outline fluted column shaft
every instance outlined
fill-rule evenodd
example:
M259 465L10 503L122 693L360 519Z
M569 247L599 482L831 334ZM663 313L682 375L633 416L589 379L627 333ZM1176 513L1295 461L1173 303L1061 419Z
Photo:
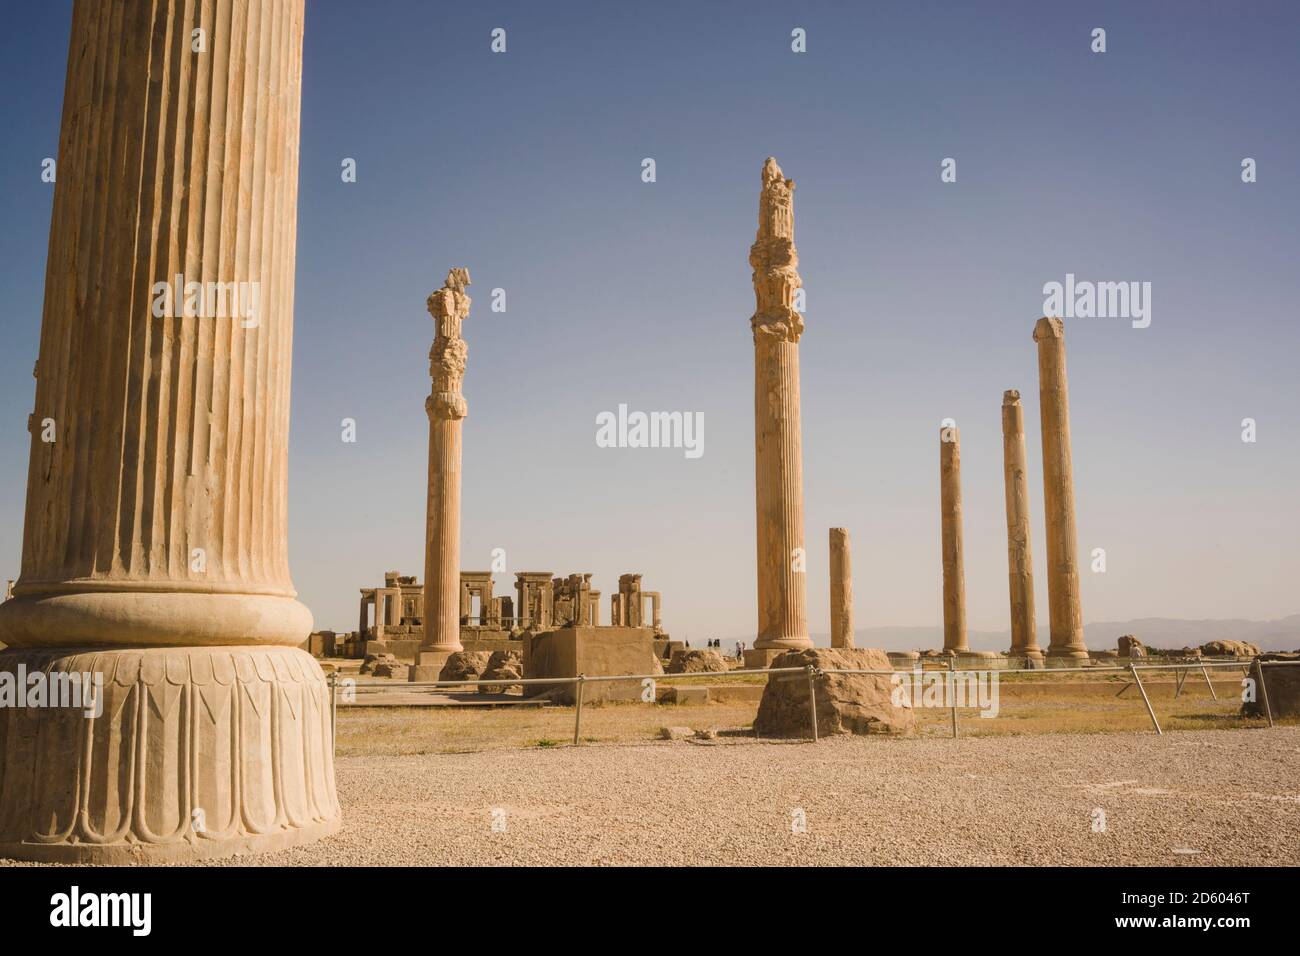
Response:
M756 467L758 550L759 620L756 648L793 648L810 646L806 621L806 579L804 551L798 345L784 341L759 341L756 345Z
M198 3L75 3L50 239L31 446L21 572L13 603L0 618L0 640L15 646L46 644L301 643L310 629L310 614L295 601L288 568L286 494L303 0L252 4L227 0ZM193 51L193 30L205 30L206 50Z
M775 161L769 158L764 165L758 232L750 254L757 308L751 322L755 352L755 419L758 631L754 649L761 651L811 647L806 618L806 557L804 537L798 342L803 330L803 317L795 307L795 295L801 284L793 235L793 181L785 179Z
M427 536L424 589L425 601L423 651L461 651L459 606L460 590L460 511L461 489L461 420L430 416L427 518Z
M831 646L835 648L854 648L854 631L851 558L849 533L843 528L831 528L829 533L830 575Z
M1002 413L1005 494L1007 527L1009 599L1012 638L1010 652L1014 656L1042 657L1037 643L1033 581L1032 558L1023 409L1019 391L1009 390L1004 393Z
M961 481L960 472L960 436L956 425L940 428L941 511L943 590L944 650L957 653L968 651L964 575Z
M318 663L295 646L307 639L312 615L294 599L287 558L286 488L304 0L79 0L74 4L39 354L20 581L0 612L0 670L6 678L32 672L99 685L97 704L81 712L65 700L34 709L0 708L0 857L80 863L159 863L287 847L328 834L339 827L328 690Z
M1050 628L1049 657L1083 658L1088 655L1083 636L1070 433L1068 390L1062 320L1044 317L1035 325L1034 338L1038 346L1039 377Z

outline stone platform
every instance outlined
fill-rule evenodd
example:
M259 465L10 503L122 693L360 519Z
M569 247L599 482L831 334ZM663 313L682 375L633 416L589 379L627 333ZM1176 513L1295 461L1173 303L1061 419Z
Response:
M585 676L609 676L621 674L652 675L663 670L654 651L654 630L650 627L567 627L524 638L524 679ZM584 688L584 701L640 700L640 681L594 681ZM556 685L525 685L525 692L531 696L547 693L559 704L575 702L574 684Z

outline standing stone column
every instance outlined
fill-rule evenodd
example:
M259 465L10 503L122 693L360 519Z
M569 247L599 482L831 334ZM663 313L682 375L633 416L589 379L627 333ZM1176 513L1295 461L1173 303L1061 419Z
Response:
M1002 424L1004 444L1004 470L1008 549L1010 615L1012 637L1009 655L1041 660L1043 656L1036 639L1036 629L1023 410L1019 390L1004 391L1002 410Z
M944 652L951 654L965 654L969 652L965 601L959 429L955 425L940 427L941 515L943 579Z
M801 285L793 233L793 181L784 178L774 158L768 158L763 166L757 238L750 251L757 308L750 321L755 350L755 404L758 628L753 654L747 654L746 666L766 666L780 651L812 647L806 621L806 585L803 519L801 436L798 344L805 324L794 303L795 292Z
M1080 598L1067 383L1062 319L1043 317L1035 324L1034 335L1038 348L1045 515L1050 626L1049 658L1086 659Z
M468 407L462 394L462 381L469 350L461 334L462 323L469 315L471 300L464 290L471 283L467 269L451 269L443 287L430 295L426 306L435 323L435 339L429 356L432 391L425 404L430 423L424 593L424 632L417 666L409 669L410 680L436 680L443 664L452 653L463 650L460 638L461 599L460 532L461 471L462 454L461 431Z
M852 579L849 533L843 528L831 528L829 533L830 559L831 647L836 648L854 648Z
M77 0L73 9L33 416L20 580L0 612L0 672L35 674L99 688L88 703L69 694L58 707L0 707L0 857L97 863L161 862L285 847L337 830L329 698L320 668L299 646L311 632L311 613L295 599L287 558L286 486L304 2ZM192 50L193 30L208 38L204 52Z

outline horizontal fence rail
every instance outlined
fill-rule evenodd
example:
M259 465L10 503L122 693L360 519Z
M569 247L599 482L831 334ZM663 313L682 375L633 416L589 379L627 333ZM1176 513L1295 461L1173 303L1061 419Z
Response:
M404 689L473 688L527 685L576 686L574 744L579 746L584 684L596 682L673 681L684 679L779 675L787 680L796 675L806 676L809 686L811 741L818 741L815 684L821 677L834 674L887 676L926 673L924 663L940 664L936 659L918 659L913 665L884 669L796 667L707 671L673 674L579 675L572 677L439 680L397 683L382 679L364 681L353 678L341 678L337 670L326 675L331 694L331 730L336 740L338 693L341 683L346 679L352 692L381 693ZM1127 674L1131 678L1119 694L1134 686L1138 687L1156 733L1164 734L1138 672L1201 670L1216 702L1218 697L1208 673L1209 669L1241 669L1247 675L1253 670L1258 676L1260 695L1269 727L1275 726L1263 672L1264 667L1300 666L1300 661L1263 661L1258 658L1232 660L1190 659L1179 663L1020 668L956 668L950 658L948 667L934 666L927 673L945 675L949 680L963 674L1025 674L1043 676L1071 673L1104 674ZM958 736L956 695L951 707L952 737ZM1175 698L1181 691L1185 672L1176 687Z

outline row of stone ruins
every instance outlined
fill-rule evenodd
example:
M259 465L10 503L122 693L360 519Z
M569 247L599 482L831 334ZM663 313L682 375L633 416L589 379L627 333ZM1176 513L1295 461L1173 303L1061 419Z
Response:
M526 635L567 627L601 628L601 591L591 588L592 573L573 573L564 578L545 571L515 572L515 596L493 594L493 573L489 571L460 572L459 638L463 648L473 650L475 644L505 639L522 640ZM356 657L391 653L400 660L413 659L424 637L424 589L416 577L388 571L383 587L361 588L358 629L346 635L315 631L306 649L319 656ZM640 573L621 574L618 591L610 595L609 626L639 628L649 625L657 639L666 639L662 626L660 591L642 590Z

